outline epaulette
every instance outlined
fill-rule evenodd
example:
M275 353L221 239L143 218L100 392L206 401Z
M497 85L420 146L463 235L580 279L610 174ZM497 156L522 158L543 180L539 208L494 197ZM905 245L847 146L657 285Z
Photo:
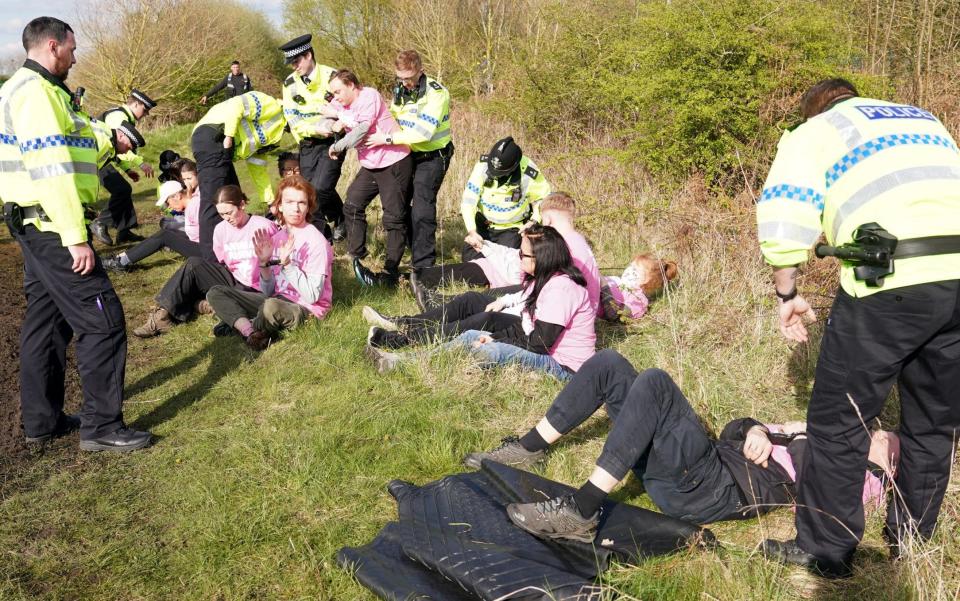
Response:
M481 162L486 163L488 160L488 155L486 154L481 154L479 160Z
M294 76L292 73L291 75L287 77L284 81L284 86L288 86L293 85L294 81Z
M534 167L532 165L528 165L523 173L532 179L536 179L539 175L539 171Z
M433 89L438 90L438 91L443 89L443 88L438 82L434 81L430 81L430 85Z

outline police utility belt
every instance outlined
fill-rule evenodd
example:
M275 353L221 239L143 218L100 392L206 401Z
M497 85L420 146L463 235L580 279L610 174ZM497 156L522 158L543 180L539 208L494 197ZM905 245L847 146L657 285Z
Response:
M868 287L881 287L885 277L894 273L894 260L918 257L960 253L960 235L938 236L900 240L876 223L867 223L855 229L852 243L836 246L821 244L816 247L815 252L816 256L821 258L829 256L836 257L845 262L854 264L854 275L857 280L864 281Z
M3 212L4 220L12 234L16 233L22 235L25 231L25 220L37 219L43 222L49 222L51 221L40 205L36 205L23 207L14 203L8 203L3 204Z
M428 151L412 151L411 154L414 162L420 162L440 157L446 158L453 154L453 143L449 142L447 145L439 149Z

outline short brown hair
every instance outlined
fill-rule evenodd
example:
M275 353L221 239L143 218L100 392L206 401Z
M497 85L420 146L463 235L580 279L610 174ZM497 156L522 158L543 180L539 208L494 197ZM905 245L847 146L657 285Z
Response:
M576 204L572 197L567 192L559 191L548 195L541 201L540 208L540 212L551 211L560 211L569 214L572 218L576 216Z
M309 181L300 175L291 175L282 179L279 185L274 199L271 206L278 220L281 224L285 224L280 208L283 191L290 188L306 193L308 206L307 213L307 221L309 222L310 217L314 212L317 207L316 191Z
M822 113L838 101L859 96L857 89L852 83L845 79L838 78L820 81L805 92L800 101L801 112L804 119L809 119Z
M395 60L395 69L409 69L419 71L422 67L422 61L418 51L409 48L398 53Z
M42 16L33 19L26 25L22 33L22 43L25 50L29 51L50 39L54 39L58 44L62 44L66 42L68 32L73 32L72 28L65 22L54 17Z
M239 186L232 184L221 186L217 191L215 204L229 204L241 208L249 201L247 197Z
M329 81L336 79L340 80L343 84L351 84L355 87L359 88L363 86L355 73L348 69L340 69L332 74Z

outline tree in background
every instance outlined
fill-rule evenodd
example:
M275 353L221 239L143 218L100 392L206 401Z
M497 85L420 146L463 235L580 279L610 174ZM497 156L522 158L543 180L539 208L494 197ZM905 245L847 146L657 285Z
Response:
M233 0L111 0L111 2L91 2L87 10L82 10L78 30L82 31L85 54L71 77L71 85L86 87L91 108L100 110L124 101L132 86L144 90L160 103L154 113L162 119L189 120L202 109L197 101L209 87L226 73L232 60L239 59L257 89L279 96L281 79L286 73L281 54L277 49L279 36L264 15Z

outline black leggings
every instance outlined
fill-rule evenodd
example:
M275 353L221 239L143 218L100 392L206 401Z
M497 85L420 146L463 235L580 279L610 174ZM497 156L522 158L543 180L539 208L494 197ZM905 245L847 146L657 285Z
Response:
M604 404L613 424L596 465L621 481L633 469L654 502L666 514L700 524L731 518L740 506L739 490L690 404L668 374L659 369L649 369L639 374L626 359L613 350L606 349L598 352L584 363L556 398L546 414L547 422L564 435L586 420Z
M484 312L484 308L496 298L477 292L467 292L456 297L441 307L413 316L402 317L398 320L405 329L408 338L414 343L427 343L431 341L451 338L467 330L480 330L495 332L508 328L521 321L521 317L500 312Z
M424 268L418 271L417 276L420 283L431 288L436 288L452 282L463 281L470 285L477 286L488 286L489 282L482 269L478 264L470 262L440 265Z
M185 257L201 256L202 252L199 243L191 241L182 230L162 229L143 241L124 252L132 265L136 263L166 247Z

